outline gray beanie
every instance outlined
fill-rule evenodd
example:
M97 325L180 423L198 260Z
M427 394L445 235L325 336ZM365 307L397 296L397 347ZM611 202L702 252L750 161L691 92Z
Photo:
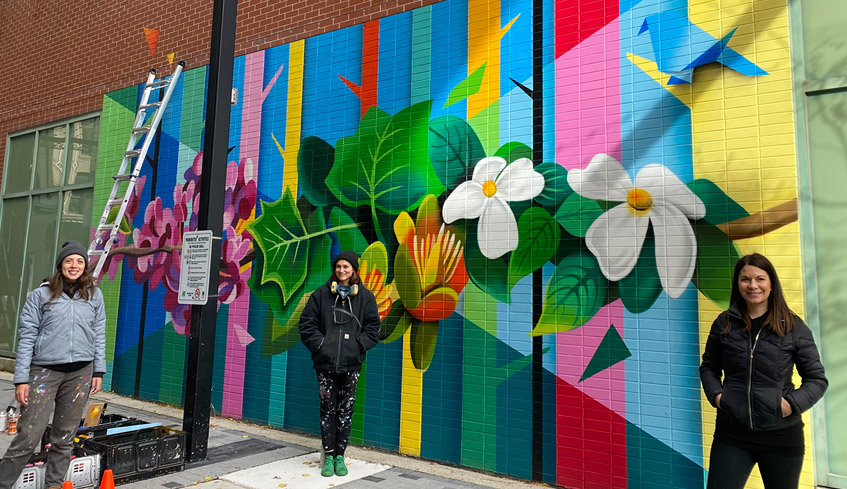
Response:
M73 254L81 255L84 259L86 268L87 268L89 259L86 248L83 245L76 241L68 241L63 244L56 261L56 268L61 270L61 265L65 258Z

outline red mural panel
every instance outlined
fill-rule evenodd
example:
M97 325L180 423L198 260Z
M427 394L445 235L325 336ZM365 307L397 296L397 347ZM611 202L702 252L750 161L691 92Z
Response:
M554 8L555 26L555 54L557 58L614 20L619 16L619 0L556 0Z
M592 489L627 489L627 459L626 420L600 403L565 381L557 377L556 390L556 421L557 467L556 484L569 488Z

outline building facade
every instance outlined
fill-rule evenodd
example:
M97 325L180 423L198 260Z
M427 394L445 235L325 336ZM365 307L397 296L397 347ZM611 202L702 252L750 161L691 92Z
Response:
M715 414L699 388L698 365L712 319L728 306L732 266L745 253L760 252L773 259L793 308L817 333L831 387L825 400L806 416L807 453L801 487L847 487L846 418L833 407L847 392L847 376L839 370L847 341L836 321L846 295L839 286L847 167L844 51L847 14L829 11L826 0L560 0L320 1L239 2L223 238L215 350L213 404L217 414L317 434L317 385L307 350L299 343L297 320L310 291L327 280L334 253L351 248L361 255L360 275L376 296L383 321L381 343L368 354L358 389L352 443L573 488L704 487ZM25 294L50 273L57 246L69 238L90 241L125 149L148 68L167 75L178 60L186 62L101 284L108 306L108 388L118 393L178 405L183 402L189 309L177 301L182 233L196 228L212 2L153 2L151 10L130 11L112 2L68 6L34 1L0 5L0 50L7 75L0 83L0 147L2 154L0 355L14 357L16 317ZM762 487L756 473L748 487Z

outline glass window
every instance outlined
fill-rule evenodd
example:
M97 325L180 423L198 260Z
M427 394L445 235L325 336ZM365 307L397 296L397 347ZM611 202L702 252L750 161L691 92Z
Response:
M64 166L65 148L65 143L67 127L63 125L38 132L38 143L35 174L35 179L33 185L33 189L46 189L58 187L61 184Z
M59 245L72 239L87 245L91 233L92 211L100 125L99 118L89 116L26 131L7 137L7 159L4 165L2 204L0 216L0 356L13 356L15 352L18 315L28 293L55 271L55 257Z
M803 37L806 71L806 77L810 80L821 80L832 77L847 76L847 65L844 61L844 55L847 50L847 37L844 33L844 27L847 23L847 8L834 8L835 3L831 0L804 0L801 4L803 11Z
M26 220L29 202L29 196L4 200L0 222L0 266L0 352L13 352L16 338L17 315L20 290L20 279L23 268L24 240L20 239L21 231L20 220Z
M32 174L33 156L35 140L35 132L9 138L9 158L5 166L6 170L3 181L5 184L5 193L25 192L30 190Z

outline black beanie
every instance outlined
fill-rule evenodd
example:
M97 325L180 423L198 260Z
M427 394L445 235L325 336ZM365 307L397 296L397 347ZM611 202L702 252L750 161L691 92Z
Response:
M68 241L63 244L56 261L56 268L61 270L61 265L65 258L73 254L81 255L84 259L86 268L87 268L89 259L86 248L83 245L76 241Z
M338 261L343 259L349 262L354 270L354 271L358 271L359 265L358 260L358 256L355 252L348 250L339 253L335 258L332 263L333 272L335 268Z

